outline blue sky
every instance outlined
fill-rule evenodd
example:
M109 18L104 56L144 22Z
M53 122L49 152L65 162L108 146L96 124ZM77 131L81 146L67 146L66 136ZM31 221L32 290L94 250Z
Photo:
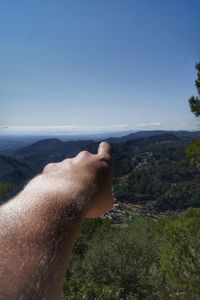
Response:
M5 0L0 3L0 125L17 126L41 126L52 126L74 126L74 128L116 128L151 129L186 128L191 129L200 127L197 120L190 112L187 100L192 94L196 95L194 84L196 73L194 67L195 63L200 61L200 42L199 38L200 20L199 16L200 6L200 0L172 0L168 1L152 0L100 0L63 0L53 1L37 0L15 1Z

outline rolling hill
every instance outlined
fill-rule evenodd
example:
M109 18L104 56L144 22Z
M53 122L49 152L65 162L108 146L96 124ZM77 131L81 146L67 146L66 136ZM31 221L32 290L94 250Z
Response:
M196 137L187 136L187 132L176 133L172 132L160 132L156 135L157 132L151 132L148 137L137 137L133 134L119 139L112 144L114 167L114 188L116 199L122 202L126 202L148 206L154 209L168 210L185 209L190 206L195 207L200 207L200 202L197 196L199 193L199 172L189 165L185 155L185 146L192 141ZM28 179L42 171L43 167L48 163L53 162L58 162L64 159L73 157L83 150L87 150L93 153L96 153L99 143L92 140L66 141L62 141L57 138L50 138L41 140L27 146L11 152L12 158L1 154L0 181L14 183L19 190ZM107 140L111 143L111 138ZM143 131L142 135L147 134Z

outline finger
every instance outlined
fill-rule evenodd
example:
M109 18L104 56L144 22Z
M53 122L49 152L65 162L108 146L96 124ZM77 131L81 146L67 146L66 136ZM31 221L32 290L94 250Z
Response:
M73 159L78 161L82 159L86 159L90 157L95 156L93 154L88 151L84 150L86 151L82 151L77 154L77 156L73 157L75 158Z
M98 155L105 156L111 155L111 148L110 144L104 141L105 142L101 142L98 149Z

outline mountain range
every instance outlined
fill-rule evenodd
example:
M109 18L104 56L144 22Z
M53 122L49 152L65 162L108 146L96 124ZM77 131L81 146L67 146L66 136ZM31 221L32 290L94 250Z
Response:
M97 152L99 142L96 142L92 140L66 141L66 142L60 140L56 138L51 138L38 141L32 144L14 151L10 151L10 156L20 161L25 163L31 167L35 172L41 172L45 165L51 162L58 162L66 158L70 158L76 155L83 150L87 150L93 153ZM132 154L142 150L147 149L154 147L158 147L181 146L187 142L188 142L188 138L182 137L178 137L172 133L163 133L156 135L148 132L149 137L138 137L138 135L133 134L118 138L114 138L114 143L111 137L106 140L112 144L114 158L120 153L124 155L131 152ZM145 136L145 133L141 134Z
M9 156L7 159L10 159L10 163L16 171L20 169L20 164L25 163L32 171L40 173L45 165L51 162L58 162L66 158L70 158L76 155L83 150L87 150L93 153L96 153L99 142L92 140L62 141L57 138L50 138L46 139L43 139L31 144L16 150L10 149L0 151L5 156L2 156L2 160ZM166 147L177 146L181 147L186 144L191 142L195 138L200 136L200 132L195 132L179 131L175 132L161 131L143 131L139 132L133 133L117 138L116 137L105 139L112 144L114 157L128 154L128 152L133 154L139 151L155 147ZM6 171L8 169L8 165L3 164L3 160L1 163L0 178L2 178L1 173ZM25 173L24 177L26 177Z
M125 136L108 138L107 141L111 143L113 152L114 169L116 177L126 176L135 169L139 170L148 166L150 167L155 164L162 164L165 160L163 154L166 150L169 162L176 160L176 156L172 153L177 153L178 148L178 159L184 159L184 147L200 136L200 132L195 132L179 131L175 132L163 131L143 131L141 132L132 133ZM93 153L96 153L98 148L99 142L92 140L62 141L57 138L49 138L40 140L19 149L8 149L7 151L3 150L0 156L0 182L8 182L14 184L16 191L23 186L25 182L26 182L41 171L45 165L51 162L59 162L66 158L70 158L76 155L83 150L87 150Z

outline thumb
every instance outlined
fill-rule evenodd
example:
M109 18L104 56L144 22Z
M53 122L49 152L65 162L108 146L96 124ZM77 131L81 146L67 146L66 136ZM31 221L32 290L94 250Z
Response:
M98 155L104 156L111 155L111 148L110 144L104 141L105 142L101 142L98 149Z

